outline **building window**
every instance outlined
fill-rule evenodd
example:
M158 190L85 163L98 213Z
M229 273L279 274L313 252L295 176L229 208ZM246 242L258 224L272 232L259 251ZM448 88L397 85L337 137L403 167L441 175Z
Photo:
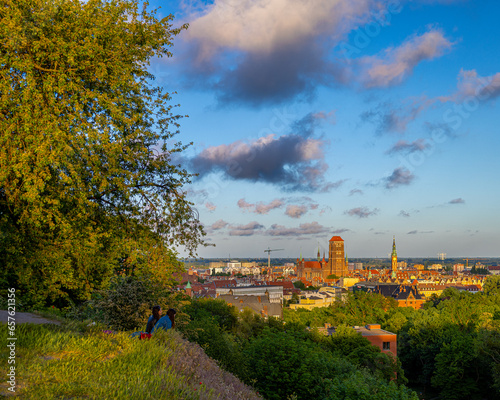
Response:
M390 350L390 342L383 342L383 350Z

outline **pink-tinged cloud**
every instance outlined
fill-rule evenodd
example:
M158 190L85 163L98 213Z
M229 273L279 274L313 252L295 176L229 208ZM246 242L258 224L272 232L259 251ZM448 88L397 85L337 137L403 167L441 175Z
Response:
M291 228L276 224L273 224L265 233L266 235L273 236L295 236L312 235L329 232L329 229L325 227L314 221L315 222L300 224L299 227Z
M253 204L246 202L243 198L239 200L238 200L237 204L239 208L246 210L249 210L255 207L255 204Z
M270 211L277 208L281 208L284 204L282 200L278 199L276 199L267 204L260 202L256 204L255 209L255 213L260 214L266 214Z
M270 211L277 208L281 208L284 204L283 200L279 199L275 199L268 204L261 202L254 204L246 202L243 198L238 201L238 207L247 211L252 212L258 214L266 214Z
M205 208L206 206L207 210L211 211L215 211L217 207L212 203L211 202L207 202L206 204L205 202Z
M500 96L500 72L490 76L483 77L479 75L476 70L464 70L462 69L457 78L457 88L456 92L449 96L444 96L437 98L442 102L461 102L468 98L474 98L480 101L485 101L494 99Z
M288 205L285 212L286 215L292 218L299 218L305 214L308 210L308 207L304 205Z
M412 183L415 177L408 169L401 167L397 167L389 177L385 178L385 187L388 189L392 189L398 187L402 185L408 185Z
M465 200L464 200L461 198L457 198L455 199L454 199L450 201L449 200L449 204L465 204Z
M228 227L228 222L225 221L221 219L211 225L210 228L213 230L219 230L225 228L227 225Z
M384 21L385 16L394 12L394 2L383 0L317 0L313 2L292 0L217 0L198 15L192 16L189 29L184 33L183 38L189 47L189 59L183 63L190 67L187 72L197 84L216 91L220 102L234 104L240 102L258 106L268 103L276 103L299 97L307 99L314 95L316 87L323 85L348 84L351 71L345 65L345 57L332 57L336 47L345 40L350 32L373 20Z
M371 210L366 207L357 207L346 211L343 213L351 216L355 216L361 218L368 218L368 217L376 215L379 211L379 209L377 208L373 208L375 209Z
M336 188L344 181L327 182L324 177L329 167L324 160L324 151L329 141L319 138L313 138L314 131L321 119L311 113L293 124L294 133L278 136L270 134L248 142L238 141L217 146L208 147L195 157L191 159L191 168L202 177L213 172L222 172L227 179L242 180L253 182L262 182L275 184L284 191L295 191L326 192Z
M363 193L363 191L359 189L352 189L349 194L349 196L356 195L354 194L358 194L362 195Z
M363 112L360 117L363 122L370 122L375 124L377 128L377 133L382 134L382 133L391 132L404 133L406 130L408 125L412 122L424 111L428 109L431 105L435 103L435 99L429 99L425 97L418 98L412 98L407 100L396 106L388 102L383 102L369 111Z
M415 35L406 40L401 46L384 50L382 54L374 56L365 57L361 59L362 79L364 86L368 88L387 87L399 84L412 73L413 69L421 62L427 60L431 60L442 55L453 46L452 42L446 38L441 30L434 29L421 35Z
M418 139L410 143L405 140L400 140L393 145L390 149L386 151L386 154L390 154L403 153L408 154L419 151L422 151L429 147L429 146L424 139Z
M234 225L230 227L232 229L228 232L230 236L251 236L260 231L264 228L264 226L255 221L253 221L249 223L244 225Z

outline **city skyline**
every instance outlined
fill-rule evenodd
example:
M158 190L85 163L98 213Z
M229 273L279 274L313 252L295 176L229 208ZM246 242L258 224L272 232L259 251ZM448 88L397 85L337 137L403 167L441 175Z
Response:
M149 69L168 92L177 91L172 97L182 115L179 140L194 143L177 161L199 176L186 188L208 233L207 239L217 247L199 248L200 257L265 257L267 248L284 248L272 255L283 257L314 257L318 248L328 253L328 239L337 234L345 240L348 257L387 257L395 234L400 257L436 257L438 253L447 253L448 257L499 257L498 175L500 68L496 20L500 5L492 1L430 0L423 2L367 0L299 2L290 0L258 1L229 0L212 2L151 2L151 9L160 6L159 15L175 14L175 27L187 22L191 25L175 39L172 58L153 61Z

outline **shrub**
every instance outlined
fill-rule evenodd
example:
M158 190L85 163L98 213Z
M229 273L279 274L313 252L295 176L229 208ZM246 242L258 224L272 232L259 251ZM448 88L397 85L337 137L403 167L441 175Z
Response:
M158 304L165 310L171 307L178 301L169 289L151 281L146 277L122 276L116 276L111 281L110 285L107 289L94 292L91 300L75 311L72 314L80 319L91 319L101 322L114 329L125 330L144 329L148 318L151 314L151 310L154 305Z

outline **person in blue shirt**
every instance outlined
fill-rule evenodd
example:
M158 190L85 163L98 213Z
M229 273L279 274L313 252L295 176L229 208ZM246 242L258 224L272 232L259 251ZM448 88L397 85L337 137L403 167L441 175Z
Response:
M157 305L152 308L152 314L149 318L147 324L145 332L147 333L151 333L152 329L161 318L162 311L160 306L158 305Z
M175 327L175 317L176 311L173 309L169 309L166 315L160 318L160 319L154 326L151 332L151 333L155 333L156 331L160 329L167 330Z

